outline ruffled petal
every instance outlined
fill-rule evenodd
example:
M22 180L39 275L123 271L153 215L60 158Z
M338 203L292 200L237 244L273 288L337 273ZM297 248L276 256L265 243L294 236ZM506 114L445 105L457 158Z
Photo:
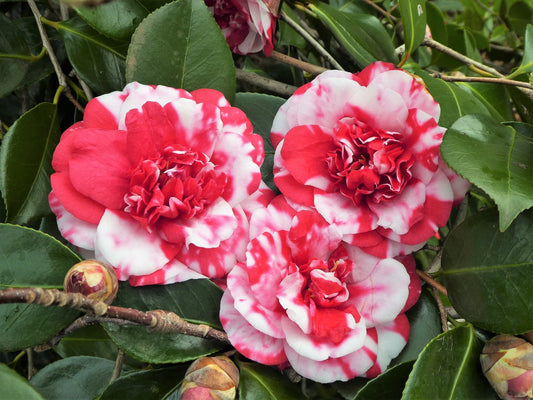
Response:
M160 285L182 282L193 279L204 279L206 277L192 270L182 263L174 259L168 262L164 267L156 271L151 274L138 276L131 275L128 281L131 286Z
M301 293L306 283L305 277L298 273L293 273L285 277L280 283L276 295L280 304L285 310L287 317L296 324L303 334L307 334L311 333L312 325L311 317L309 307L304 301Z
M64 238L76 246L88 250L94 250L95 244L97 225L78 219L68 212L65 209L58 200L53 191L51 191L48 197L51 210L56 215L58 228L63 238Z
M273 170L274 176L274 183L285 196L294 202L311 208L314 204L314 189L299 182L292 176L286 168L283 160L281 156L281 152L282 146L278 146L275 153Z
M281 364L287 361L283 345L283 340L266 335L253 327L247 321L234 307L235 301L229 291L225 291L221 299L220 312L220 320L226 333L233 346L242 354L246 357L266 365L276 365Z
M227 285L232 297L234 298L234 307L247 321L251 325L256 329L269 336L280 339L284 338L284 333L281 327L281 318L280 307L270 305L266 307L258 302L250 287L246 267L242 264L237 264L230 273L227 278Z
M131 275L148 275L160 269L177 254L180 248L162 240L158 234L150 234L139 224L124 213L110 210L106 210L98 226L95 245L96 255L100 254L112 265L121 271L122 279L126 279Z
M403 308L409 296L409 290L410 278L403 265L395 259L385 259L379 261L370 275L364 280L353 284L348 287L350 295L348 302L354 305L366 321L368 327L371 327L394 320Z
M199 247L212 248L219 246L221 242L229 238L237 228L238 222L230 205L224 200L219 198L200 216L189 219L181 218L177 220L159 220L157 224L162 238L172 243L189 245L193 244Z
M320 383L330 383L336 381L347 381L357 376L361 376L375 363L377 356L377 344L375 339L367 335L364 345L359 349L343 357L337 358L330 358L323 361L315 361L303 356L295 351L287 344L285 346L285 352L290 363L296 372L308 378Z

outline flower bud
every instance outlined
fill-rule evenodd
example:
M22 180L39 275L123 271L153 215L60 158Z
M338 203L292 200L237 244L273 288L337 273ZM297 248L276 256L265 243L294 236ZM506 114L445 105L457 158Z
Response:
M99 261L93 260L86 260L74 265L68 272L65 277L64 284L64 291L71 293L80 293L91 299L96 300L103 301L109 304L113 301L116 296L118 289L118 280L112 267Z
M203 357L193 362L188 369L184 378L181 389L181 400L235 400L237 389L239 382L239 371L233 362L228 357L222 356L217 357Z
M510 335L498 335L487 342L483 349L480 359L482 369L486 377L500 398L510 400L525 400L533 397L533 345L523 339Z

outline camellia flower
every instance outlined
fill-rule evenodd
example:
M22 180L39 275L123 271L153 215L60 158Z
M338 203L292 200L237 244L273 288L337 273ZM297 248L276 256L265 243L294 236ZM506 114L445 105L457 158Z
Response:
M438 228L446 224L453 204L461 200L469 186L468 182L458 177L442 162L439 149L445 129L437 125L441 109L419 79L387 63L376 62L357 74L340 71L327 71L299 89L280 109L273 122L271 138L276 150L274 165L274 181L283 194L294 203L313 208L342 233L344 240L378 257L388 257L409 253L422 247L425 241L434 235Z
M203 277L221 278L243 257L248 240L248 214L260 200L263 193L258 190L261 182L260 166L264 158L263 142L260 136L253 133L251 124L242 111L231 106L220 92L210 89L202 89L191 92L162 86L148 86L132 82L121 92L115 92L92 99L86 107L83 121L76 123L64 133L55 151L52 164L56 172L51 176L52 190L49 197L51 207L58 219L58 225L63 236L84 252L115 267L120 280L129 279L132 285L168 283Z
M279 0L205 0L205 2L220 27L225 38L232 52L245 55L259 52L263 50L266 56L270 56L273 49L274 33L276 21L279 11Z
M416 302L420 293L420 282L415 273L415 266L413 256L406 256L402 262L391 258L380 260L343 241L340 233L314 210L301 210L297 212L288 204L283 196L277 196L267 208L257 209L251 217L251 240L247 248L246 262L238 263L227 276L227 288L221 300L220 320L233 346L246 357L266 365L292 366L300 375L322 383L348 380L356 376L373 377L385 370L391 359L399 354L409 338L409 324L404 312Z

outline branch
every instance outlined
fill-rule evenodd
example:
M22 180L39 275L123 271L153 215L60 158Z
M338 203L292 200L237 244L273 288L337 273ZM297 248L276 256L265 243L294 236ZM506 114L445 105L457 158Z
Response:
M422 270L416 269L416 272L418 276L433 288L434 288L444 295L448 296L446 288L435 280L432 277Z
M305 71L311 74L317 75L328 70L328 69L306 62L289 56L274 50L271 55L270 58L284 63L295 67Z
M432 76L446 81L453 82L475 82L492 83L520 87L528 89L532 89L532 87L529 83L525 82L508 79L502 78L483 77L479 77L463 76L464 77L456 76L451 76L443 75L439 73L433 73Z
M270 91L274 92L287 97L291 96L297 89L297 87L270 79L251 72L240 69L236 69L236 78L240 80Z
M174 333L216 340L225 344L230 344L226 333L206 325L189 323L174 313L166 310L155 310L144 312L134 309L112 306L100 301L90 299L78 293L68 293L54 289L32 288L9 288L0 291L0 303L24 303L51 306L69 307L92 314L97 317L107 317L129 321L145 326L150 331L162 333Z
M280 14L282 20L284 21L301 35L304 39L308 41L311 46L315 48L316 51L331 63L334 68L339 70L343 70L342 66L337 62L329 52L311 35L295 21L290 18L283 10Z

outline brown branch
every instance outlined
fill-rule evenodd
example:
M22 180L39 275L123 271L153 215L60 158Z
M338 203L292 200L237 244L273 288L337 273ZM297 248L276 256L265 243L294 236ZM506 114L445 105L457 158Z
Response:
M319 66L297 59L276 51L272 51L270 58L284 63L295 67L305 71L311 74L317 75L328 70L326 68Z
M156 310L144 312L134 309L112 306L100 301L90 299L78 293L68 293L54 289L32 288L9 288L0 291L0 303L24 303L48 306L57 306L73 308L91 314L97 317L106 317L130 321L145 326L149 331L164 333L174 333L216 340L225 344L230 344L226 333L206 325L189 323L174 313L166 310Z
M236 69L236 77L237 79L281 95L287 97L291 96L297 89L297 87L270 79L251 72L240 69Z
M433 73L432 76L449 82L473 82L492 83L520 87L528 89L532 89L532 87L529 83L525 82L508 79L502 78L483 77L467 76L451 76L443 75L439 73Z
M446 288L435 280L432 277L422 270L416 269L416 272L419 277L427 283L433 288L434 288L444 295L448 296Z
M437 303L438 308L441 321L442 332L446 332L448 330L447 315L447 313L443 304L442 300L438 291L433 286L432 291L433 297L434 297Z

